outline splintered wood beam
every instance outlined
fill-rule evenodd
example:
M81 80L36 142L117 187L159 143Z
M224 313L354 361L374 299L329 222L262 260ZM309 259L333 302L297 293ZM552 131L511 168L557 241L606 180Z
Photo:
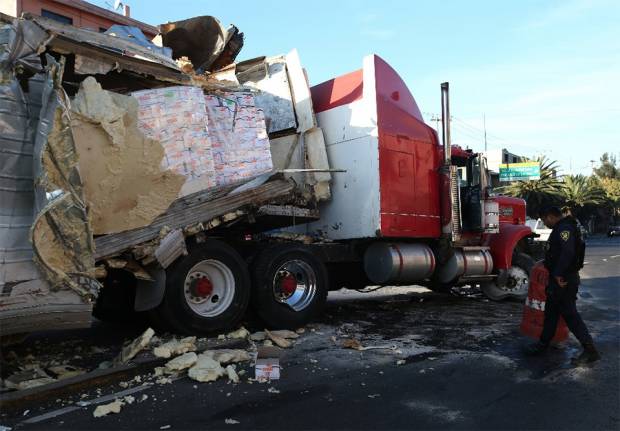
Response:
M95 255L96 260L116 255L134 246L156 238L164 226L173 229L182 229L195 224L206 222L236 210L248 207L257 207L292 195L295 187L293 182L285 180L274 180L252 189L233 194L229 194L235 187L228 186L197 193L177 200L171 206L165 213L156 218L154 222L147 226L113 234L104 235L95 239L96 250Z

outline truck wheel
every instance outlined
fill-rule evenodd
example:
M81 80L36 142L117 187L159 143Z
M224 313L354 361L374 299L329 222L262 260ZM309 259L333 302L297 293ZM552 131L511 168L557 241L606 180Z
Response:
M173 329L182 333L197 334L206 334L232 328L241 320L249 304L250 288L250 279L246 263L234 249L225 243L215 240L208 240L207 242L190 250L189 255L177 261L167 269L166 289L162 303L157 309L164 319Z
M253 271L254 285L254 290L252 294L252 306L260 317L271 327L292 329L304 325L322 311L326 302L328 287L328 276L325 266L321 260L305 247L298 245L280 245L266 249L256 260Z
M481 291L490 299L496 301L508 298L515 298L521 300L526 299L530 281L530 274L535 262L531 257L523 253L515 253L512 260L512 266L508 270L508 277L506 283L502 286L498 285L495 281L488 281L481 283Z

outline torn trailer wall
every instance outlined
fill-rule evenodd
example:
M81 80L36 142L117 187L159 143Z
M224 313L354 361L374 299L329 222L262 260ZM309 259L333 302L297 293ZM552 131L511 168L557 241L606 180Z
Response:
M36 49L47 37L46 32L18 21L15 26L7 25L0 28L0 316L0 327L2 335L52 327L80 327L89 324L92 298L96 295L99 285L89 272L94 266L92 234L89 229L82 193L80 176L75 167L76 156L68 126L67 98L60 86L62 68L48 55L45 71L41 65ZM24 93L17 75L26 70L35 75L27 81L28 94ZM48 143L48 136L53 132L52 125L57 120L58 139L53 143Z

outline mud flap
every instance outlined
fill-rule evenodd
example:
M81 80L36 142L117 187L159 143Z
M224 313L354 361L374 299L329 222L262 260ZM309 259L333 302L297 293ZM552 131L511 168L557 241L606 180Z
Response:
M165 269L154 265L145 268L149 274L153 279L153 281L137 279L136 292L134 306L135 311L139 312L146 311L156 308L161 302L165 293L166 279L166 274Z

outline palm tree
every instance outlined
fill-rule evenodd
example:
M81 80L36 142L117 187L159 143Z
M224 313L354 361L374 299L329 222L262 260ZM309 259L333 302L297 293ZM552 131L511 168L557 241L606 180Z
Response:
M581 175L569 175L564 177L564 182L562 190L562 197L564 201L563 210L575 216L579 213L583 213L585 207L593 207L606 203L606 196L604 191L601 186L597 183L595 179Z
M561 192L563 185L556 175L558 168L556 161L549 160L544 156L539 156L534 161L540 162L540 179L536 180L521 181L517 181L498 189L499 192L515 197L519 197L526 200L527 206L527 215L536 219L541 208L545 206L558 203L561 198Z

